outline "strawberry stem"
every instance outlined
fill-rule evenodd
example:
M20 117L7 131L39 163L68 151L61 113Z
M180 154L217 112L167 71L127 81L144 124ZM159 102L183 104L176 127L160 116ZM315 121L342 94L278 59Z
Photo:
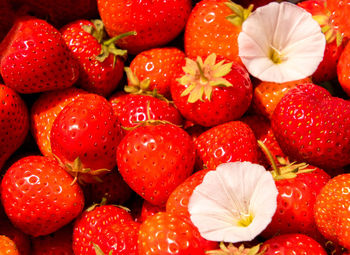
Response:
M279 167L278 168L276 162L271 153L264 143L262 141L258 140L257 142L259 146L262 150L263 152L266 156L271 164L273 171L275 171L277 175L281 175L281 173Z
M208 83L208 79L205 75L203 69L199 63L198 62L197 60L196 62L200 75L200 82L206 84L204 83Z
M136 31L131 31L121 34L118 35L114 37L109 39L109 40L103 42L103 46L104 45L108 46L125 37L133 35L137 35Z

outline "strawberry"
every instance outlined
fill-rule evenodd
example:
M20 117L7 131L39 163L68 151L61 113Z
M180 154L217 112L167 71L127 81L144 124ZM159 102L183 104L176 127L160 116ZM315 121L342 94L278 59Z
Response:
M143 223L141 222L143 222L149 217L159 212L164 212L165 210L165 206L160 206L152 204L146 200L144 200L142 204L140 216L137 218L137 222Z
M322 189L318 195L316 200L314 213L317 226L320 232L328 239L343 246L348 249L350 249L350 226L349 219L350 217L348 209L350 205L349 200L350 202L350 174L346 173L333 177Z
M258 148L255 136L251 128L246 124L240 121L232 121L214 127L202 133L195 141L198 156L203 164L209 169L215 169L219 164L229 162L242 161L249 161L255 163L258 161Z
M228 0L202 0L193 8L185 28L184 41L185 52L188 57L206 56L212 53L223 56L232 61L242 63L238 55L238 44L237 39L242 27L244 20L249 16L252 9L252 6L246 9Z
M300 84L311 83L311 79L309 77L299 80L282 83L269 82L263 81L259 81L255 87L253 93L253 100L252 102L254 110L259 114L263 115L268 118L271 119L276 106L283 96L291 89L295 87Z
M97 238L103 238L102 234L108 226L116 224L128 224L133 221L131 215L124 209L116 206L110 205L94 205L82 213L76 220L74 224L73 235L73 250L75 255L96 255L95 249L93 244L99 239Z
M172 123L176 125L182 125L183 119L179 111L175 108L173 104L167 101L162 100L159 98L148 95L140 94L129 94L122 92L117 92L108 99L112 106L115 115L123 128L123 132L125 133L129 132L129 128L139 125L139 122L150 120L157 120L166 121Z
M99 20L90 21L86 20L77 20L61 28L62 36L73 55L79 64L79 68L80 74L78 82L79 86L87 91L105 96L109 96L117 87L123 76L124 60L127 51L118 49L114 45L115 40L128 34L125 34L109 40L106 39L103 22Z
M69 104L59 113L52 126L50 139L51 141L52 153L56 156L72 175L78 177L78 180L87 183L92 182L96 182L99 175L105 174L108 170L112 170L116 166L115 155L117 146L121 138L121 133L120 126L116 119L111 105L104 97L94 94L88 94L78 98Z
M347 0L343 1L333 0L326 0L326 2L327 6L331 13L331 22L335 24L334 25L344 37L349 38L350 38L350 22L348 18L350 14L350 2Z
M120 143L117 150L117 162L119 171L128 185L137 193L146 200L155 205L164 205L168 197L173 190L192 173L195 159L195 148L191 137L182 129L174 125L165 123L148 124L143 125L133 130L124 137Z
M130 31L136 31L136 36L124 38L117 43L122 49L127 49L129 53L135 55L145 50L165 45L177 37L184 28L192 7L190 0L176 0L154 1L150 4L144 1L131 2L124 0L116 2L111 0L98 0L98 9L103 22L105 24L107 33L112 37Z
M350 43L348 43L345 47L341 54L337 67L338 80L342 88L348 96L349 94L350 96L350 74L349 76L350 70L350 63L349 59L350 55Z
M41 156L29 156L19 160L8 169L3 178L1 184L1 200L7 215L13 224L25 233L35 236L46 235L54 232L78 216L82 211L84 204L84 198L81 188L76 184L72 185L73 179L54 159Z
M1 170L5 162L23 143L29 130L29 116L27 107L25 103L21 97L12 89L4 85L0 84L0 120L1 124L0 133L0 168Z
M68 225L49 235L37 237L32 239L33 248L32 255L54 255L59 254L70 255L74 255L72 248L72 225Z
M18 255L20 254L16 246L15 242L8 237L3 235L0 235L0 254L13 255Z
M63 109L67 105L74 100L82 95L87 93L86 91L74 87L70 87L65 89L44 92L36 99L31 108L31 114L30 114L32 134L41 152L45 156L52 156L50 137L52 127L53 123L57 116Z
M15 13L10 4L9 0L4 0L0 2L0 43L2 40L6 35L10 29L15 19Z
M350 145L349 141L350 133L350 102L330 95L328 91L323 88L313 84L302 84L291 90L281 99L274 112L272 118L272 128L276 138L284 153L292 159L300 162L305 161L310 164L317 166L326 170L340 168L350 163Z
M10 31L0 45L0 54L1 74L6 85L20 93L24 93L28 94L69 87L73 85L78 78L79 73L78 66L68 49L58 30L44 20L27 16L17 19Z
M185 56L184 52L176 48L172 47L166 47L162 48L155 48L141 52L131 61L130 66L130 71L134 74L128 79L128 83L130 87L136 87L147 86L150 91L156 89L157 93L162 95L166 97L166 98L170 98L170 84L174 77L183 70L181 68L185 60Z
M252 97L252 84L249 77L249 73L241 66L220 57L216 57L216 54L211 54L204 60L198 56L196 60L187 58L182 73L180 73L171 85L171 94L175 104L185 118L199 125L210 127L240 118L247 110L250 104Z
M264 242L260 249L263 255L268 255L283 254L287 255L292 254L319 255L325 255L327 254L320 244L313 239L303 234L286 234L282 235L278 235Z
M138 240L139 244L138 248L139 254L160 254L158 255L173 254L189 255L200 254L205 254L205 250L209 250L213 247L206 247L202 245L203 239L197 229L190 223L184 220L179 216L166 212L160 212L147 218L141 225Z

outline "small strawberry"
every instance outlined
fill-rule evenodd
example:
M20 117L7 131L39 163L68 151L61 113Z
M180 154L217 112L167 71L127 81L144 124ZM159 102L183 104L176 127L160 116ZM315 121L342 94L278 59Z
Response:
M67 105L74 100L82 95L87 93L86 91L74 87L70 87L65 89L45 92L43 93L36 99L31 108L31 114L30 114L32 134L41 152L45 156L52 156L50 137L52 127L53 123L57 116L63 109Z
M130 66L130 71L134 74L129 76L128 83L129 87L133 87L140 88L142 84L142 86L147 86L148 89L152 91L152 90L156 89L157 93L162 95L166 97L166 98L170 98L170 85L175 76L183 70L181 68L185 61L185 54L180 50L176 48L172 47L166 47L164 48L155 48L141 52L131 61Z
M264 242L260 249L261 253L265 255L270 255L283 254L287 255L292 254L319 255L325 255L327 254L320 244L313 239L303 234L285 234L283 235L279 235L272 238Z
M104 26L101 20L96 20L91 21L85 20L78 20L64 26L60 31L64 40L79 64L79 68L80 74L78 82L79 86L89 92L99 94L106 97L110 95L117 87L123 76L124 60L127 54L125 50L117 49L114 44L116 40L133 33L127 33L108 40L105 35Z
M184 27L192 7L190 0L175 0L153 1L151 5L148 2L140 1L131 2L124 0L116 2L111 0L97 0L99 13L106 28L107 33L112 37L130 31L136 31L136 36L124 38L117 43L122 49L127 49L130 54L137 54L142 51L164 45L168 43L180 34Z
M1 74L6 85L20 93L24 93L28 94L69 87L73 85L78 78L79 73L78 66L67 47L58 30L44 20L26 16L17 19L10 31L0 45L0 54Z
M3 235L0 235L0 254L9 255L18 255L20 254L16 246L15 242L8 237Z
M317 197L315 207L315 221L320 232L328 239L343 246L348 249L350 249L350 225L349 221L350 217L350 213L348 209L350 205L350 174L341 174L331 179L322 189Z
M7 215L13 224L25 233L35 236L46 235L55 231L67 224L81 213L84 205L84 199L82 189L76 184L72 185L73 179L54 159L48 158L41 156L29 156L19 160L8 169L3 178L1 184L1 200Z
M215 169L219 164L229 162L242 161L249 161L254 163L258 162L258 148L255 136L251 128L246 124L240 121L232 121L211 128L199 135L195 142L197 150L197 155L203 164L209 169Z
M146 124L133 130L124 137L120 143L117 150L117 162L119 171L128 185L137 193L146 200L155 205L164 205L168 197L173 190L192 173L195 160L195 148L191 137L182 129L174 125L166 123Z
M276 138L284 153L292 159L300 162L304 161L311 164L322 168L326 170L340 168L350 163L350 145L349 141L350 133L350 102L344 100L330 95L328 91L321 87L313 84L302 84L289 91L281 100L278 104L272 117L272 128Z
M115 117L111 104L103 97L95 94L88 94L78 98L69 104L59 113L52 126L50 139L51 141L52 153L56 156L72 175L77 177L80 181L88 183L97 181L98 175L105 174L107 170L111 170L116 166L115 155L118 144L121 138L121 128Z
M0 169L2 169L5 162L24 142L27 134L29 130L29 116L27 107L25 103L21 97L12 89L4 85L0 84L0 120L1 124L0 131Z
M76 220L74 225L73 234L73 250L75 255L96 255L94 244L101 236L103 232L108 226L116 224L128 224L133 221L131 215L123 208L111 205L102 205L100 206L96 205L89 208L80 215Z
M240 118L247 110L250 104L252 97L252 84L249 77L249 73L242 67L214 54L210 54L204 61L200 56L195 60L187 58L183 70L174 81L171 86L171 94L175 104L185 118L199 125L210 127Z
M228 0L202 0L193 8L185 28L184 41L185 52L188 57L194 58L198 56L206 56L212 53L223 56L232 61L242 63L238 54L238 44L237 39L242 27L244 20L249 16L253 6L246 9Z

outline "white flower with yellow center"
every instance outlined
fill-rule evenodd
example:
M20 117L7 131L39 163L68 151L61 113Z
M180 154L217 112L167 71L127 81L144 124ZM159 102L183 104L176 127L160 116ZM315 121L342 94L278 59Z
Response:
M281 83L305 78L313 74L322 60L324 53L326 41L324 36L318 23L313 19L311 14L294 4L286 2L279 3L275 2L271 3L262 7L258 8L244 21L241 32L238 37L239 55L250 74L263 81L274 82Z
M200 233L205 239L213 241L220 241L233 243L252 240L263 231L270 222L277 208L277 196L278 192L271 173L262 166L248 162L232 162L219 165L216 170L208 172L205 176L202 183L196 187L190 199L188 207L191 219L193 223L198 229Z

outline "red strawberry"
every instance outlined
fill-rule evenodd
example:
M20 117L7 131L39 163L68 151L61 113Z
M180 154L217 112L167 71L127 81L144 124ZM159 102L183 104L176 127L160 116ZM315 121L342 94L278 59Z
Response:
M316 200L315 209L315 220L318 228L323 235L328 239L343 246L348 249L350 249L350 222L349 224L350 213L348 209L350 205L350 173L339 175L333 178L323 187Z
M149 95L135 94L127 94L123 92L118 92L110 97L109 101L112 105L113 110L115 115L117 116L118 122L120 122L122 127L127 128L123 130L126 134L129 128L137 126L140 122L150 120L155 120L166 121L172 123L176 125L182 125L183 119L179 111L175 108L173 104L171 103Z
M60 255L58 254L67 255L74 255L72 248L72 229L71 225L69 225L49 235L37 237L32 239L33 248L32 255Z
M75 221L73 233L73 250L75 255L96 255L95 249L93 245L98 239L108 226L116 224L128 224L133 221L131 215L124 209L116 206L110 205L103 205L101 206L93 206L89 208Z
M350 38L350 22L349 18L350 12L350 2L347 0L343 1L333 0L326 0L326 2L327 6L331 13L331 18L332 24L333 22L335 26L344 37Z
M130 54L137 54L144 50L154 48L158 46L162 46L168 43L181 33L184 27L192 7L190 0L177 0L153 1L151 5L145 1L136 1L132 2L125 0L120 1L106 0L97 0L100 15L106 27L107 33L112 37L130 31L136 31L137 35L132 37L128 37L118 41L118 45L122 48L127 49Z
M138 248L139 254L156 254L163 255L170 254L193 255L205 254L205 251L212 249L214 247L207 247L202 243L204 239L200 235L197 229L190 223L184 220L179 216L165 212L160 212L147 218L141 225L138 240L139 244Z
M53 123L57 116L63 109L67 105L74 100L82 95L88 93L85 91L74 87L70 87L65 89L46 92L42 93L34 103L31 109L31 127L33 136L41 152L45 156L52 156L50 137L52 127Z
M41 156L29 156L19 160L8 169L3 178L1 185L1 199L6 213L13 224L24 232L34 236L47 235L57 230L68 223L80 214L84 205L84 199L82 191L76 183L72 185L73 179L55 160Z
M160 94L170 99L170 85L175 76L183 70L181 68L184 63L185 59L185 54L180 50L176 48L172 47L167 47L163 48L155 48L141 52L131 61L130 66L130 71L134 74L128 80L129 86L139 88L142 86L146 86L151 91L155 89Z
M294 254L317 255L327 255L326 251L323 249L321 245L311 238L305 235L301 234L286 234L277 236L276 236L264 242L260 249L261 253L262 251L264 255L274 255L279 254L290 255Z
M255 163L258 161L258 148L255 136L251 128L246 124L240 121L233 121L213 127L202 133L195 141L198 156L204 165L209 169L215 169L219 164L229 162L242 161L249 161Z
M175 104L185 118L197 124L210 127L240 118L247 110L250 104L252 97L252 84L250 80L248 72L244 68L225 59L218 57L214 54L210 54L205 60L199 57L195 60L187 58L186 63L183 67L183 71L177 75L177 79L171 84L171 94Z
M10 29L13 23L15 18L15 14L10 4L9 0L2 0L0 3L0 42L1 42L3 38L4 38Z
M348 43L345 47L341 54L337 67L338 80L342 88L348 96L349 94L350 96L350 63L349 58L350 60L350 43Z
M123 76L124 61L123 57L126 57L126 51L117 49L114 44L115 41L118 37L108 41L105 37L104 26L101 20L90 21L86 20L77 20L67 25L61 29L62 36L74 56L79 64L79 68L80 74L78 82L79 86L87 91L105 96L109 96L117 87Z
M146 200L144 200L142 204L140 217L137 218L137 222L143 223L141 222L143 222L149 217L159 212L163 212L165 211L165 207L164 206L160 206L154 205L149 202Z
M78 78L79 71L77 63L73 58L59 32L51 25L43 20L31 17L18 18L10 31L0 45L0 54L1 74L6 85L14 89L20 93L35 93L69 87L73 85Z
M101 96L94 94L88 94L78 98L66 106L58 115L53 124L50 138L51 142L52 152L64 165L67 165L67 169L73 176L78 176L80 181L87 182L96 182L97 175L105 174L106 170L112 170L116 165L115 157L116 149L121 137L121 132L120 127L113 112L112 107L108 101Z
M1 170L5 162L23 143L29 130L29 116L27 107L25 103L19 95L12 89L4 85L0 84L0 120L1 124L0 131L0 168Z
M272 128L276 138L284 153L292 159L300 162L305 161L313 165L318 166L324 169L333 169L340 168L350 163L350 145L349 141L350 133L350 102L344 100L330 95L328 91L323 88L313 84L302 84L289 91L281 100L277 106L272 117Z
M18 255L20 254L16 246L15 242L8 237L3 235L0 235L0 254L13 255Z
M155 205L164 205L171 192L183 181L190 175L193 169L195 158L195 148L191 137L182 129L171 124L147 124L133 130L124 137L120 143L117 150L117 162L119 170L124 179L132 189L146 200Z

